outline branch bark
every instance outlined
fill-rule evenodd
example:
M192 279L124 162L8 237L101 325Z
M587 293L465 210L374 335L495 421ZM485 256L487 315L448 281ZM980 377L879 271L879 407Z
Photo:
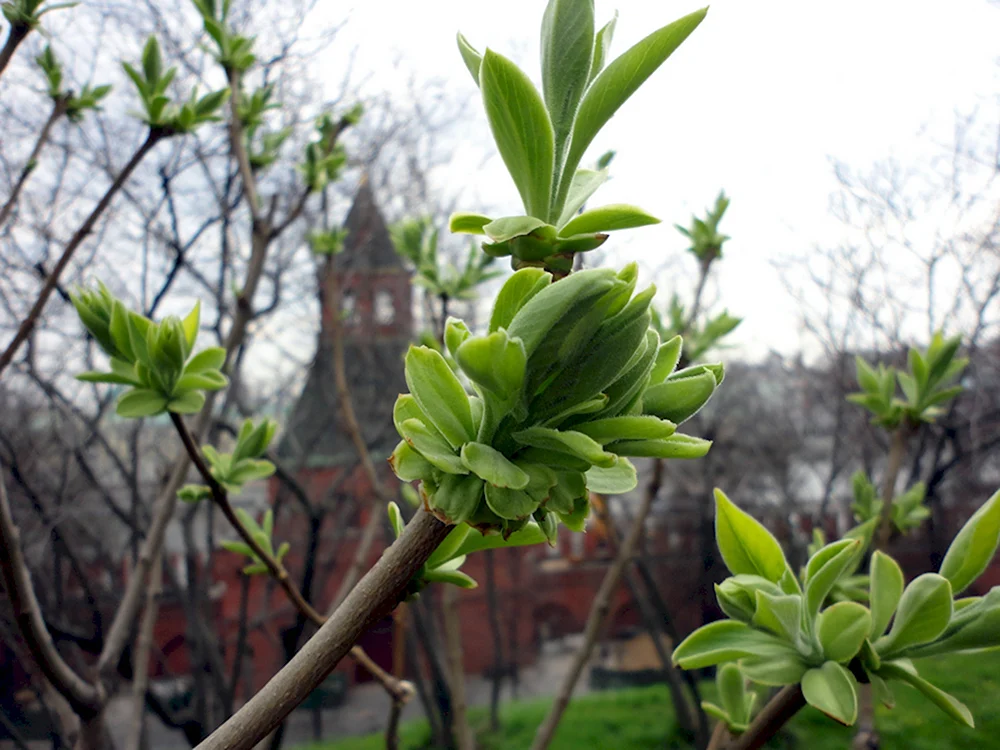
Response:
M57 650L46 627L40 606L34 592L29 571L21 549L19 532L13 519L4 483L0 478L0 575L13 611L13 616L32 656L46 678L69 703L75 712L82 717L93 717L104 700L103 690L81 678L63 659Z
M746 731L727 745L726 750L757 750L762 747L806 704L800 685L795 684L784 688L775 695L755 718Z
M18 47L30 33L31 27L21 24L11 26L3 48L0 48L0 76L2 74L9 63Z
M146 693L149 682L148 664L153 642L154 630L159 608L159 599L162 589L162 552L157 558L151 572L145 607L141 620L133 664L132 709L131 723L125 745L125 750L141 750L145 725L145 713Z
M250 750L282 721L336 666L366 629L391 611L399 602L412 578L450 531L451 527L445 525L421 508L403 532L349 594L341 605L295 657L286 665L251 699L198 747L202 750Z
M468 722L463 652L462 648L460 622L457 609L458 588L451 586L445 586L443 594L444 598L443 609L445 635L447 642L447 653L456 739L458 750L474 750L475 744L473 734Z

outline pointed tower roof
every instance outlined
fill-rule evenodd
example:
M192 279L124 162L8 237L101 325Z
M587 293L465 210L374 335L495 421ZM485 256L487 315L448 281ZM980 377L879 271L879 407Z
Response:
M395 395L407 391L402 361L412 336L410 320L409 272L394 248L386 225L367 180L363 179L344 226L347 231L343 252L334 257L321 284L343 283L357 294L356 303L362 311L362 320L371 320L374 288L396 290L400 324L391 330L371 324L344 336L344 364L354 410L368 448L377 461L387 457L398 441L392 418ZM316 354L300 396L287 419L278 454L282 459L301 462L302 468L321 468L348 465L358 461L355 447L344 426L333 374L333 349L329 331L325 324L321 327ZM386 279L385 271L400 272Z
M377 205L367 175L363 175L353 204L344 223L344 228L347 232L344 242L344 251L335 258L334 265L336 269L367 270L385 270L392 269L405 270L405 264L393 245L387 225Z

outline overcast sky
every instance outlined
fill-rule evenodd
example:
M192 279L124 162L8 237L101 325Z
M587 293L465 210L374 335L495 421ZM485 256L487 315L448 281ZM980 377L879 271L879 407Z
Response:
M877 159L894 156L910 162L931 156L950 136L957 112L979 107L986 118L998 117L1000 7L985 0L851 0L819 3L796 0L717 0L699 29L619 112L592 147L593 158L606 149L617 149L611 182L595 195L594 203L634 202L664 220L664 224L618 236L616 244L631 256L641 255L650 268L684 249L683 239L670 226L710 204L721 187L734 199L722 228L733 237L719 273L719 288L730 310L747 318L736 337L742 351L757 356L773 348L788 353L802 346L796 312L768 260L835 241L838 228L828 216L828 198L835 186L830 165L831 156L861 170ZM537 30L544 3L540 0L422 0L367 0L351 4L351 20L337 46L356 50L355 71L372 71L371 91L402 86L400 71L419 79L445 79L466 94L475 90L455 48L455 32L461 30L480 51L487 45L515 59L538 82ZM599 25L620 11L612 54L617 55L647 33L700 6L694 3L657 0L596 0ZM469 186L469 211L491 205L507 215L521 212L517 194L497 156L483 169L454 169L445 179ZM485 119L476 106L458 147L492 148ZM397 70L386 62L396 56L402 61Z

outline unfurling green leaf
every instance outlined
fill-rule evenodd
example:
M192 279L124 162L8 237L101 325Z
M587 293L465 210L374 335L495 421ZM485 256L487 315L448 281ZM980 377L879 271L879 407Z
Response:
M880 551L875 551L872 556L870 567L870 577L871 637L876 638L883 634L895 612L904 588L904 579L902 570L892 558Z
M951 585L948 580L940 575L928 573L915 578L905 589L900 600L890 633L876 641L875 648L881 657L889 658L907 648L924 644L934 640L944 632L952 618L953 604Z
M972 516L955 537L941 565L940 574L949 580L954 594L959 594L975 581L988 566L994 555L1000 541L1000 492L997 492L980 508Z
M845 663L857 655L871 627L871 614L867 608L855 602L841 602L831 606L818 615L816 629L826 660Z
M727 568L735 575L742 574L758 575L772 582L779 581L788 568L783 552L778 542L765 527L730 501L721 490L715 489L716 509L716 536L719 549Z
M526 213L531 216L547 217L552 185L554 154L554 133L545 105L531 81L513 62L487 48L480 66L480 85L487 116L499 151L520 193Z
M821 668L808 670L802 678L802 690L807 703L839 722L848 726L853 725L857 717L858 701L857 684L852 674L842 666L832 661L826 661Z

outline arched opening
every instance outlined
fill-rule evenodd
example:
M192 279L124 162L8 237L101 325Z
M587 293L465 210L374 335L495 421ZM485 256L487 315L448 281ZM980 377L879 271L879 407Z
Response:
M395 321L396 315L395 302L394 297L391 291L384 289L380 289L375 291L374 304L374 317L376 325L384 326L390 325Z

